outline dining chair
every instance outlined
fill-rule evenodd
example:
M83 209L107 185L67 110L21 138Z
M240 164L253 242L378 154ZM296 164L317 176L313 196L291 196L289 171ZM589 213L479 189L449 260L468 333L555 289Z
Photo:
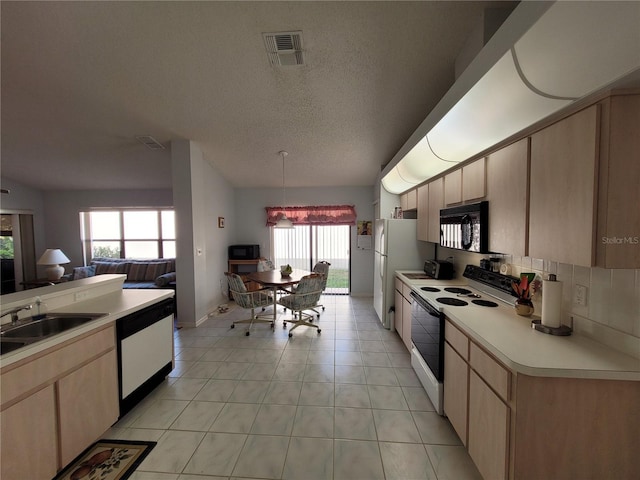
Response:
M327 281L329 273L329 268L331 263L324 261L319 261L314 265L313 272L318 273L323 275L323 281L322 288L323 294L326 289ZM324 305L318 303L317 307L321 307L322 311L326 310L325 309ZM321 313L314 308L311 309L317 314Z
M274 329L274 323L271 314L268 315L269 319L264 315L255 313L255 308L260 308L264 311L267 306L274 306L273 299L270 294L271 288L265 288L253 291L248 291L245 284L240 276L234 273L229 272L225 272L232 297L238 306L251 310L251 318L234 321L230 328L235 328L235 324L248 323L249 325L245 335L249 336L251 327L254 323L269 323Z
M318 333L322 332L319 326L311 323L314 316L303 312L316 306L322 292L323 274L312 273L303 277L297 285L295 291L283 296L278 299L277 303L293 311L294 317L288 320L283 319L283 327L286 328L286 323L289 322L293 324L289 331L289 337L292 337L292 331L301 325L316 328Z

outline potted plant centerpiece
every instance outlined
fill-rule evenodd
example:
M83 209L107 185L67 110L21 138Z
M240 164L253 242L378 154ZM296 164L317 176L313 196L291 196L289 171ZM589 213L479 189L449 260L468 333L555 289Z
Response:
M281 275L283 276L287 276L291 275L292 271L293 271L292 267L288 264L286 265L282 265L281 268Z
M535 277L535 273L521 273L520 280L518 283L512 281L512 288L518 297L515 302L515 309L517 314L523 316L531 316L534 311L534 306L531 299L531 289L532 283Z

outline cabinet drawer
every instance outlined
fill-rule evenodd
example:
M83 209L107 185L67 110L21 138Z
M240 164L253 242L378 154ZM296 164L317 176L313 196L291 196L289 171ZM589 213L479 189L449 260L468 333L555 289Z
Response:
M463 359L468 360L469 356L468 350L469 346L469 341L465 334L459 330L448 321L447 321L445 325L445 338L448 343L452 346Z
M400 279L396 277L395 280L395 289L400 292L402 293L402 287L404 284Z
M91 334L65 346L58 348L43 356L2 374L1 379L2 383L1 400L2 405L42 385L54 381L62 375L89 360L111 349L115 349L115 331L112 325L95 333Z
M492 387L499 396L505 401L509 401L509 390L510 372L476 345L471 342L470 349L470 365L484 380L488 385Z
M401 291L403 296L410 302L411 302L411 297L410 295L412 290L411 287L405 284L402 285L402 289Z

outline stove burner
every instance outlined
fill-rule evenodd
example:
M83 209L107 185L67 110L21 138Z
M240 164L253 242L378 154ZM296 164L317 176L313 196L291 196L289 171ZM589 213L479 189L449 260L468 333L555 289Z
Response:
M443 297L441 297L436 299L437 302L452 306L463 306L468 305L468 302L461 300L457 298Z
M438 292L441 290L435 287L430 287L426 286L428 287L421 287L421 290L428 292Z
M447 287L449 288L445 288L444 290L450 293L459 294L468 294L473 293L469 290L464 288L456 287Z
M499 305L496 303L488 300L484 300L476 299L477 300L472 300L472 304L473 303L477 305L488 307L496 307Z

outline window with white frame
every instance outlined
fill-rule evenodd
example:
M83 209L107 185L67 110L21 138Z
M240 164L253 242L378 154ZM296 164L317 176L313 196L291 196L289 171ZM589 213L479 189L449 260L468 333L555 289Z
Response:
M84 255L87 262L92 258L98 257L147 259L160 258L175 258L176 252L175 218L173 209L150 209L114 209L94 210L87 212L81 212L80 217Z

